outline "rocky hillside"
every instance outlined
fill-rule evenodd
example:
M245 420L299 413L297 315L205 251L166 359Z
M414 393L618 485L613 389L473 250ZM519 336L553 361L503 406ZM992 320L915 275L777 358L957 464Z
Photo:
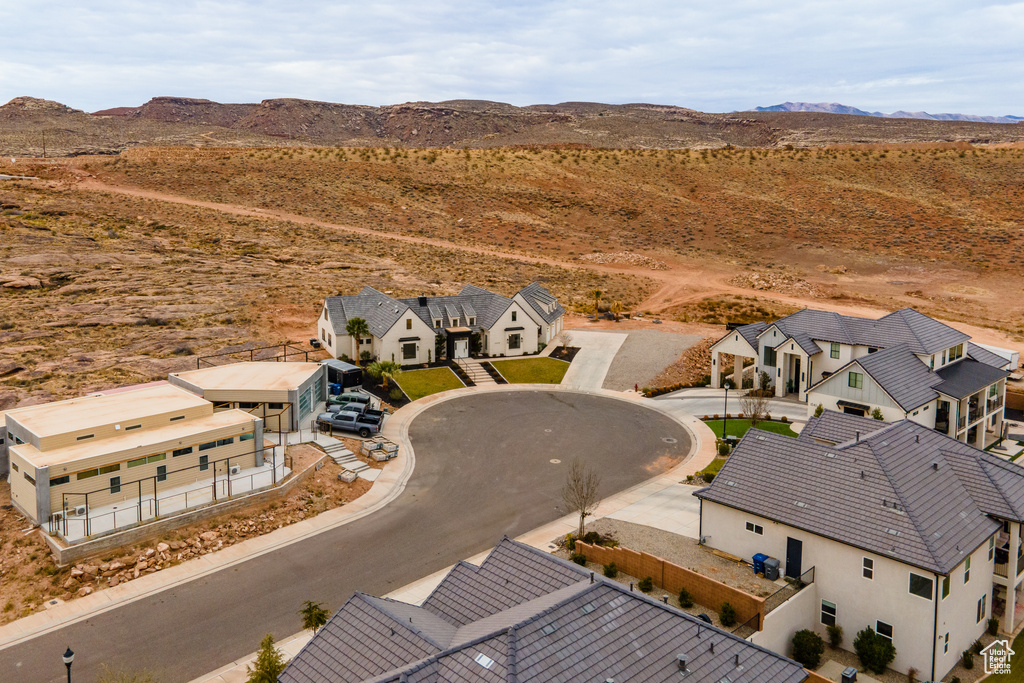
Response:
M880 112L869 112L851 106L834 103L785 102L781 104L764 107L755 107L752 111L765 112L811 112L830 113L889 118L901 118L924 119L942 121L961 121L995 123L1017 123L1024 122L1024 117L1011 115L1003 116L983 116L955 113L947 113L931 114L923 111L911 112L902 110L887 114Z
M375 146L414 148L473 148L550 145L602 148L660 149L742 147L770 148L872 143L959 142L980 143L1024 141L1024 126L1013 124L885 118L812 112L764 111L719 114L657 104L613 105L579 102L521 107L496 102L467 100L410 103L377 107L291 99L274 99L255 104L223 104L207 100L160 96L138 107L122 107L89 114L52 102L22 97L0 107L0 155L35 156L64 156L116 152L135 146Z

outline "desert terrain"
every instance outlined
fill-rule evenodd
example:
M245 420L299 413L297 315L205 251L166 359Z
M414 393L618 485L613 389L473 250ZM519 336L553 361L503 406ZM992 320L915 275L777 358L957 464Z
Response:
M945 144L804 149L617 150L535 146L474 150L296 147L224 148L133 148L118 155L5 161L4 172L41 178L0 183L0 408L72 395L93 388L144 381L196 365L195 356L266 344L309 340L324 295L353 293L366 283L399 296L454 292L470 281L509 295L530 280L542 280L572 311L592 312L594 288L602 290L604 306L619 300L626 310L663 318L676 330L711 336L726 322L768 319L808 306L868 316L908 305L956 324L981 340L1021 349L1024 332L1018 257L1022 236L1024 149Z

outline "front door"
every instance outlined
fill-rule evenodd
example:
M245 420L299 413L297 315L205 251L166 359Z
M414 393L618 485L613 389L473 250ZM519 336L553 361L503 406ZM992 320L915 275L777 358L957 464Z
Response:
M802 573L801 569L802 555L802 541L792 538L787 538L786 564L785 571L785 576L793 578L799 578Z
M469 339L456 339L454 342L454 352L455 358L465 358L469 356Z

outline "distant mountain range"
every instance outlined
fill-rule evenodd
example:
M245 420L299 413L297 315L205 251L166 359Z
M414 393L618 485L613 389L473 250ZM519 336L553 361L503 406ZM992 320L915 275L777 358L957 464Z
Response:
M922 119L940 121L960 121L994 123L1019 123L1024 121L1024 117L1011 115L1001 116L983 116L954 113L931 114L923 111L916 112L898 111L892 113L870 112L853 107L836 103L785 102L781 104L765 107L756 107L749 111L768 112L806 112L829 113L864 116L887 118Z

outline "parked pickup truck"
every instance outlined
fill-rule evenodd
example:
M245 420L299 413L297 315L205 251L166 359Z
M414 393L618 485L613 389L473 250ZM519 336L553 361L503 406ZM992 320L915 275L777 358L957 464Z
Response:
M328 412L335 414L340 413L354 413L369 421L373 421L380 426L386 413L384 411L373 409L364 404L351 403L344 405L328 406Z
M318 423L328 425L333 429L358 433L360 437L365 438L380 432L380 424L372 417L365 417L358 413L344 411L335 413L327 412L319 414L317 418Z
M331 406L355 404L370 406L371 404L370 397L364 394L352 392L329 396L327 400L327 406Z

